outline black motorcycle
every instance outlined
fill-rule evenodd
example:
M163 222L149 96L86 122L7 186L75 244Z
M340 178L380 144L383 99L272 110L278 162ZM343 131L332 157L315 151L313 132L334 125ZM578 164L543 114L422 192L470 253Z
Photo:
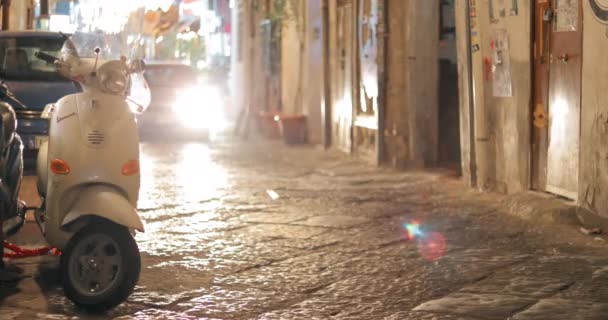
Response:
M2 221L2 234L4 238L9 237L16 233L23 225L25 221L25 215L27 208L24 202L18 199L19 191L23 175L23 143L16 131L17 125L16 114L13 106L24 110L28 108L16 98L8 89L5 83L0 82L0 114L1 118L0 125L0 211L0 221ZM0 244L0 254L4 249Z

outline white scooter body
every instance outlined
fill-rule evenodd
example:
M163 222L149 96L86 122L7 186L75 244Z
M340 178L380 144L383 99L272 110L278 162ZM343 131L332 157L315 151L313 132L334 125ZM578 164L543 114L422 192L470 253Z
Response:
M139 139L135 116L126 100L126 94L111 94L103 92L99 77L90 70L121 71L126 67L123 61L100 62L97 70L98 61L91 59L68 59L58 66L59 72L73 78L79 76L85 92L62 97L56 104L48 104L41 115L49 119L49 140L41 145L37 159L38 185L39 192L44 198L44 205L34 215L48 243L62 251L74 234L89 223L94 223L97 216L133 230L143 231L143 224L136 210L140 183L139 164ZM63 160L69 167L69 174L55 174L50 166L53 160ZM123 171L130 164L130 170Z
M38 155L38 190L42 200L42 206L34 211L36 220L48 243L61 251L59 272L65 296L79 306L94 311L105 311L125 301L133 291L138 281L141 269L141 257L134 235L134 230L143 231L144 227L136 209L140 183L138 130L134 113L144 111L150 101L150 92L142 73L145 66L142 60L134 59L127 63L124 34L134 34L126 31L119 34L108 34L101 32L83 33L77 32L64 42L59 58L44 52L35 52L37 58L55 66L59 74L80 84L84 92L63 97L57 103L47 105L41 116L49 120L49 138L40 148ZM15 227L21 227L26 206L22 203L16 203ZM138 27L137 15L130 15L128 26ZM12 174L20 177L20 170Z
M42 145L38 156L39 191L45 195L45 207L36 212L36 218L46 239L52 246L63 249L73 234L87 224L86 218L93 216L101 217L132 229L143 231L143 224L136 211L140 181L139 172L132 175L123 175L122 168L130 161L139 161L139 143L137 126L134 115L123 97L104 93L96 90L90 90L83 93L70 95L47 107L43 115L48 116L50 124L49 141ZM61 159L69 165L70 174L55 174L48 168L52 159Z

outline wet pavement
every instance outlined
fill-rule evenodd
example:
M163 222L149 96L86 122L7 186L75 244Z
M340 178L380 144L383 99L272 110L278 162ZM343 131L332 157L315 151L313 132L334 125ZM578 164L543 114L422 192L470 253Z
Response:
M467 188L450 171L403 172L377 168L337 152L326 152L313 147L289 148L273 142L239 143L227 140L211 144L177 144L148 143L142 144L142 185L139 209L146 222L146 232L136 236L142 255L143 268L138 286L127 302L103 315L88 314L75 308L63 296L57 275L57 258L49 256L9 262L11 268L24 276L18 283L0 283L0 319L72 318L171 319L412 319L418 320L495 319L535 320L540 319L608 319L608 257L604 239L582 235L574 228L532 224L507 214L499 207L501 195L481 194ZM42 243L35 226L29 224L13 241L33 247Z

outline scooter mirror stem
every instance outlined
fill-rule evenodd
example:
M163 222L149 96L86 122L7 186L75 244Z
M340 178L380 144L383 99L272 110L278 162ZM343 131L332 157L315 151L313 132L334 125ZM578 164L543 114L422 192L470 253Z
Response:
M91 74L94 78L96 76L96 72L98 60L100 51L101 51L99 47L98 47L94 49L94 51L96 55L95 63L92 71Z

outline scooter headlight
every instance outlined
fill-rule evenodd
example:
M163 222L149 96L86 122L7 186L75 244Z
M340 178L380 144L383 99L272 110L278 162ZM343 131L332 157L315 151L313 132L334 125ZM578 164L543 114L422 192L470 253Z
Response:
M123 62L117 61L111 61L101 66L97 72L97 74L102 91L113 94L120 94L125 92L127 88L128 82L128 71L126 67Z

